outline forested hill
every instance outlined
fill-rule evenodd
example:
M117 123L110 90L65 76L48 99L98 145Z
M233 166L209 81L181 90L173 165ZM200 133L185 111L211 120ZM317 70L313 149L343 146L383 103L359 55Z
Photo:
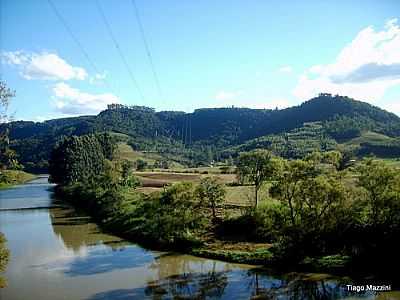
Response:
M139 106L128 107L120 105L110 105L108 109L95 116L84 116L51 120L39 123L22 121L14 122L4 125L9 127L12 146L16 151L23 163L35 163L47 160L48 152L58 139L66 135L81 135L87 133L103 131L110 131L127 135L138 142L139 149L141 142L150 142L162 139L164 143L183 144L187 146L208 145L221 149L240 144L252 139L272 135L277 135L303 127L304 123L319 122L325 135L337 141L347 140L360 136L362 132L371 131L391 137L400 137L400 118L394 114L363 102L340 96L333 96L329 94L320 94L319 96L296 106L281 110L238 108L208 108L198 109L191 113L168 111L157 112L151 108Z

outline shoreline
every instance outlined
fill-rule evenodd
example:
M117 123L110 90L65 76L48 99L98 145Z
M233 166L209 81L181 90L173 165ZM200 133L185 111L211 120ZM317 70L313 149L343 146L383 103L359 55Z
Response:
M37 178L41 176L40 175L32 174L24 171L16 170L3 170L1 171L0 172L0 177L3 181L4 182L0 182L0 189L5 189L28 182Z
M163 244L145 237L137 233L121 230L121 224L103 220L94 214L89 208L79 204L77 195L65 191L62 186L57 185L54 192L61 199L70 205L75 209L81 210L92 218L93 221L105 232L119 237L136 244L148 250L165 251L191 255L198 257L217 260L225 262L248 265L260 268L270 269L276 272L296 272L327 273L337 276L348 276L358 278L364 278L372 275L361 270L354 269L349 258L338 254L329 256L310 258L298 264L287 264L274 260L272 252L269 251L271 244L263 248L259 245L268 245L264 243L257 243L237 241L227 241L216 239L198 246L193 245L189 246L179 246L168 244ZM244 244L251 245L247 251L242 249ZM220 247L222 244L228 244L233 247ZM74 201L67 200L68 198L76 199Z

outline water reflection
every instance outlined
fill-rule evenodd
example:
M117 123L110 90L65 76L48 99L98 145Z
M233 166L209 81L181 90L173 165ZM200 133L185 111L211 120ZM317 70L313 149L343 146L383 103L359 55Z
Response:
M9 209L34 208L48 207L52 205L51 191L55 185L48 183L48 177L38 177L40 178L31 181L25 184L2 190L0 194L0 210Z
M50 209L49 213L54 234L61 240L67 248L77 252L81 251L82 247L92 246L100 244L104 244L108 245L112 248L118 249L121 246L130 244L120 238L101 232L97 225L92 221L90 217L81 212L76 211L72 208L64 207Z
M371 299L400 299L399 294L395 292L379 294L376 298L374 294L350 295L343 289L349 281L344 282L339 279L325 275L309 274L276 274L249 266L232 264L179 254L149 251L114 236L101 232L88 216L67 207L57 207L49 209L16 211L0 211L0 229L5 233L11 253L11 259L5 275L8 279L9 287L0 290L0 299L41 299L45 300L64 299L89 299L93 300L114 299L247 299L352 299L360 297ZM35 184L25 185L17 189L0 191L0 205L22 205L30 207L37 202L55 204L51 197L50 186L43 180Z
M342 279L323 274L299 274L295 273L283 275L277 277L271 276L269 271L258 269L245 269L214 261L204 261L199 264L187 259L185 270L190 270L197 265L198 268L194 271L176 273L161 277L156 280L148 280L145 287L129 289L118 289L95 294L89 300L118 299L242 299L338 299L375 298L374 293L354 294L347 292L345 284ZM166 274L164 267L164 262L169 260L170 256L161 256L152 266L161 268L156 274ZM187 264L192 268L187 269Z
M121 289L113 290L96 294L87 300L93 300L116 299L120 300L131 299L243 299L278 299L283 300L312 299L317 300L340 299L399 299L399 293L384 293L377 295L372 293L356 294L345 291L345 285L335 278L316 279L301 275L288 275L288 278L278 279L251 271L247 272L243 270L219 271L213 269L205 273L185 273L177 275L173 275L157 280L148 281L146 287L133 289Z

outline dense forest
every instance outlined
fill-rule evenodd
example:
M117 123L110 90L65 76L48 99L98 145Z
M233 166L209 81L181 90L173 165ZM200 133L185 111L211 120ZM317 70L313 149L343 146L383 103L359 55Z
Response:
M225 159L237 156L240 151L246 151L258 148L265 148L277 155L289 158L300 158L316 150L324 151L342 148L358 156L373 155L385 157L394 157L400 154L400 118L394 114L363 102L344 97L321 93L319 96L294 107L280 110L238 108L234 107L224 108L196 109L193 113L170 111L157 112L151 108L140 106L109 105L107 109L95 116L86 116L56 119L43 122L17 121L1 125L0 131L9 130L10 148L16 151L19 160L28 171L47 171L50 150L57 142L62 140L65 136L80 135L99 132L111 132L128 143L136 150L154 151L159 153L180 156L181 161L195 165L206 164L213 160ZM358 139L369 133L379 134L383 139L365 139L359 143L352 143L353 139Z

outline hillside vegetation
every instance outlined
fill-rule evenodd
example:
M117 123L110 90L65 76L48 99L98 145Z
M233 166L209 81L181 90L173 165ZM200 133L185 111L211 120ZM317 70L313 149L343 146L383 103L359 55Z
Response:
M110 105L108 109L95 116L84 116L51 120L40 123L20 121L2 124L0 130L10 129L11 148L17 152L20 161L27 170L47 171L47 161L52 147L66 136L80 135L98 132L111 132L116 139L132 147L138 157L150 163L156 160L158 155L180 166L194 166L208 165L215 161L225 160L237 156L240 151L246 151L258 148L267 148L275 154L288 158L300 158L316 150L322 151L336 149L343 149L359 156L363 156L372 154L384 157L395 157L400 155L400 118L394 114L368 104L345 97L320 94L319 96L296 106L280 110L238 108L234 107L222 108L198 109L191 113L168 111L157 112L151 108L139 106L128 107L120 105Z
M339 151L312 152L301 159L285 159L274 155L268 150L254 150L241 153L237 160L235 174L212 174L136 171L131 161L115 156L112 136L108 134L91 134L77 137L66 138L53 149L50 161L50 180L58 185L56 191L67 200L86 209L100 223L108 229L120 235L152 247L178 250L204 256L244 263L262 264L272 266L326 270L357 270L393 278L399 264L398 254L399 248L394 242L400 233L400 174L396 168L376 159L365 159L350 167L342 166L343 156ZM143 191L148 187L153 189L149 192Z

